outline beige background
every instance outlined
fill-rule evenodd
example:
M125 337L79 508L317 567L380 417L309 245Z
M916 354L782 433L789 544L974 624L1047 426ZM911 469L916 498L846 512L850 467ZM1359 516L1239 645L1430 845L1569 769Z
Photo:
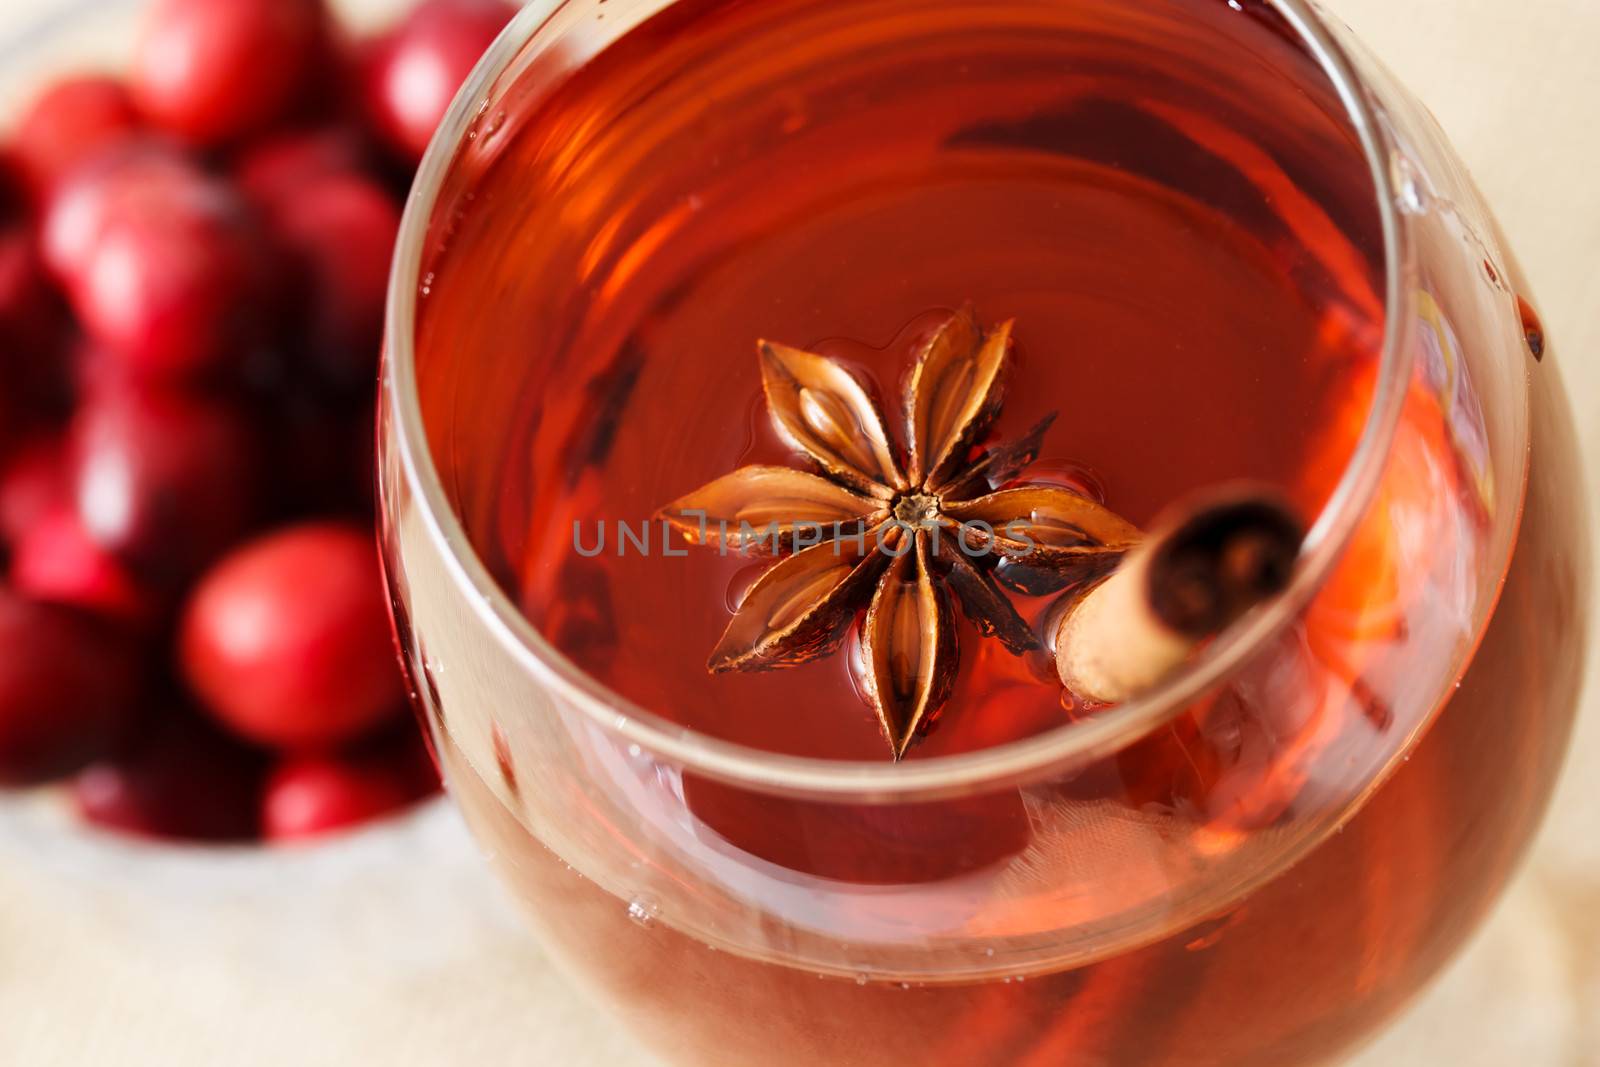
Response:
M551 972L488 879L453 813L444 807L330 848L270 855L158 852L81 838L64 826L49 800L0 805L0 1065L275 1066L557 1064L645 1067L651 1062ZM1435 110L1495 205L1529 273L1577 408L1592 472L1600 467L1600 187L1600 0L1327 0ZM1512 892L1474 944L1401 1023L1357 1060L1360 1066L1600 1067L1600 687L1592 686L1571 761L1546 830ZM63 4L62 0L0 0L0 36ZM122 21L102 11L82 19L111 55L127 47ZM0 97L24 77L22 68L60 62L35 48L0 71ZM399 0L360 0L354 7L392 6Z

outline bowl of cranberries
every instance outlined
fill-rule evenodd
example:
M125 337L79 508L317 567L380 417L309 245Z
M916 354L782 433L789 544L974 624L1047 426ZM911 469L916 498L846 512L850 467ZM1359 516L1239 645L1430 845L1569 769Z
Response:
M93 60L50 67L6 88L0 148L0 806L47 803L90 831L171 843L277 844L321 840L409 812L439 791L438 777L407 706L373 534L372 418L389 263L411 174L461 82L516 10L506 0L152 0L133 6L138 30L102 43ZM101 17L99 4L57 14L52 33ZM12 51L30 61L43 54L36 35Z

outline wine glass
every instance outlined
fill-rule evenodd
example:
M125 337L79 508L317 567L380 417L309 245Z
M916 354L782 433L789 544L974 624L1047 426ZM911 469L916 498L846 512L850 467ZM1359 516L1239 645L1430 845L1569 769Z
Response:
M1134 11L1108 0L877 0L840 8L787 0L753 10L727 0L571 0L528 8L481 64L432 148L407 212L392 287L380 430L384 547L401 647L452 794L551 953L659 1054L681 1064L1318 1063L1333 1061L1390 1019L1463 942L1496 897L1538 823L1568 738L1582 666L1589 570L1583 494L1568 403L1536 313L1486 207L1432 117L1342 28L1305 0L1160 0ZM799 752L817 708L800 671L772 675L770 715L802 725L768 746L698 727L670 684L680 645L661 633L654 662L616 635L697 629L701 608L628 631L629 589L609 570L568 566L571 522L591 514L618 425L660 417L661 394L633 386L665 360L682 360L681 438L657 441L637 480L666 471L706 435L754 425L750 406L724 416L721 389L761 394L745 367L651 347L678 329L674 303L732 287L719 323L809 300L845 320L904 280L860 267L873 250L854 247L752 305L754 275L717 274L715 252L801 217L765 209L843 176L905 176L910 143L952 151L1034 151L1044 141L1109 182L1128 176L1206 204L1279 259L1329 350L1343 405L1318 419L1295 463L1310 530L1289 588L1206 643L1178 673L1108 709L1068 706L1052 729L951 747L955 719L923 756L896 763ZM1191 398L1222 411L1240 439L1293 405L1281 394L1232 395ZM1018 244L964 249L957 272L1040 277ZM1146 257L1126 275L1100 263L1092 279L1160 285L1163 263ZM1080 106L1017 117L1017 95L1037 89ZM1170 420L1153 420L1129 436L1164 443ZM891 212L880 205L857 216L868 232Z

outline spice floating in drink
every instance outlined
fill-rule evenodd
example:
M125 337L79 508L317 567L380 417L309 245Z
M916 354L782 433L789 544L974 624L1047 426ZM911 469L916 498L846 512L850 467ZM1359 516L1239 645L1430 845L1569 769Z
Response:
M745 466L668 505L659 514L699 543L788 552L751 587L710 659L714 673L793 667L836 651L861 607L868 607L861 631L867 691L896 761L934 720L950 695L959 664L951 591L979 631L1019 655L1038 647L1037 637L989 572L1000 558L1027 558L1030 570L1052 574L1060 585L1086 585L1114 568L1140 535L1137 529L1098 503L1062 487L1035 483L1000 490L1034 462L1050 418L1019 439L971 456L1000 413L1012 343L1012 322L983 331L968 308L952 314L920 348L906 390L904 460L877 397L846 368L826 357L764 341L758 345L768 411L780 436L814 462L822 474L772 466Z
M1056 664L1062 682L1078 699L1101 704L1120 703L1151 689L1187 661L1197 647L1287 587L1305 535L1298 517L1270 491L1238 486L1210 493L1179 509L1144 542L1128 554L1114 574L1066 606L1055 631Z

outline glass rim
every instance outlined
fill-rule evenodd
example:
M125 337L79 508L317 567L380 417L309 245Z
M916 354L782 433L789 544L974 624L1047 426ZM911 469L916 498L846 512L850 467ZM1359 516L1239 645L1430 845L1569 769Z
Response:
M1170 721L1292 624L1327 580L1375 496L1396 431L1414 355L1404 338L1415 316L1413 239L1399 206L1393 162L1399 153L1366 82L1311 0L1265 0L1287 23L1337 92L1370 169L1383 236L1385 326L1376 387L1356 448L1310 530L1295 574L1287 591L1229 627L1189 664L1152 690L1118 706L1114 713L1064 725L1034 736L969 753L899 763L850 761L786 755L728 741L671 721L624 698L576 665L541 635L485 567L446 493L426 434L415 372L415 321L424 243L440 189L481 101L552 17L573 0L537 0L523 8L496 40L461 89L425 155L406 205L390 275L380 404L393 432L400 472L431 539L474 616L518 665L561 694L602 729L686 770L767 793L871 801L933 800L1001 785L1026 785L1113 753Z

